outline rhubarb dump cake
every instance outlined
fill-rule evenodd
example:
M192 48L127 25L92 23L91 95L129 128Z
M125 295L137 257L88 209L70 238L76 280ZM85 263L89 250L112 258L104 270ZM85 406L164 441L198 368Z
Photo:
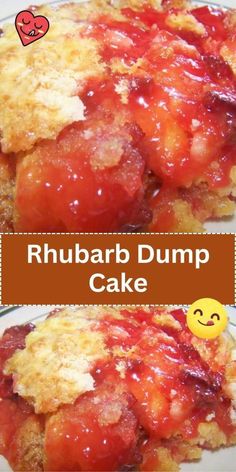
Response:
M84 4L67 3L57 7L30 7L35 15L45 15L50 22L50 28L46 36L26 47L22 46L14 25L5 25L0 38L0 127L1 231L79 232L84 231L202 231L204 222L211 218L220 218L234 214L236 190L236 11L195 5L183 0L144 1L126 0L116 1L92 0Z
M35 326L31 324L7 329L0 342L0 453L5 456L14 471L147 471L177 471L181 462L201 459L202 449L213 449L236 444L236 344L227 332L213 340L204 340L196 337L187 329L184 311L142 307L130 308L87 307L74 309L68 308L51 313L47 319Z

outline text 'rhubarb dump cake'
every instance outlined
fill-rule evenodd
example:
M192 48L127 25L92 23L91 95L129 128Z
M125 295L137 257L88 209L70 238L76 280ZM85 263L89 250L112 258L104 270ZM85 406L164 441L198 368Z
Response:
M56 7L31 7L34 15L45 15L50 22L50 28L46 36L26 47L22 46L14 25L5 25L0 40L0 163L0 231L42 231L51 232L114 231L202 231L204 222L208 219L233 215L235 207L236 155L236 11L204 6L195 6L184 0L109 1L101 0L81 4L67 4Z

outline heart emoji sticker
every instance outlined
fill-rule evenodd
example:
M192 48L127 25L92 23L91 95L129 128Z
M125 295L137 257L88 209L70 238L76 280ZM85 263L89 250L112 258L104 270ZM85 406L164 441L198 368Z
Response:
M18 13L16 17L15 22L16 29L23 45L26 46L40 39L45 36L49 29L50 24L47 18L43 16L34 16L32 12L27 10L25 10Z

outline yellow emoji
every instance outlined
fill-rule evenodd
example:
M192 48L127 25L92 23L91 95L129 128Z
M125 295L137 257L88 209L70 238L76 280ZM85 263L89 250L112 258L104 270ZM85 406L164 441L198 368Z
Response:
M228 317L227 312L225 308L221 303L216 300L209 298L202 298L193 303L189 308L187 315L187 323L188 327L193 334L200 338L205 339L213 339L220 335L225 329L228 323Z

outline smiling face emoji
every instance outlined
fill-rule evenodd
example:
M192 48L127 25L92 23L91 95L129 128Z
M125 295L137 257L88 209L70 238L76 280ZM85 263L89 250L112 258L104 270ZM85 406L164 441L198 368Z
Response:
M228 323L228 319L227 312L223 305L217 301L213 299L209 298L203 298L193 303L190 307L187 313L187 323L188 327L193 334L198 337L204 339L213 339L220 335L225 329Z
M43 16L35 16L31 11L26 10L19 12L16 17L15 22L16 29L22 42L23 46L26 46L37 40L42 38L47 32L49 28L49 22L47 18Z

